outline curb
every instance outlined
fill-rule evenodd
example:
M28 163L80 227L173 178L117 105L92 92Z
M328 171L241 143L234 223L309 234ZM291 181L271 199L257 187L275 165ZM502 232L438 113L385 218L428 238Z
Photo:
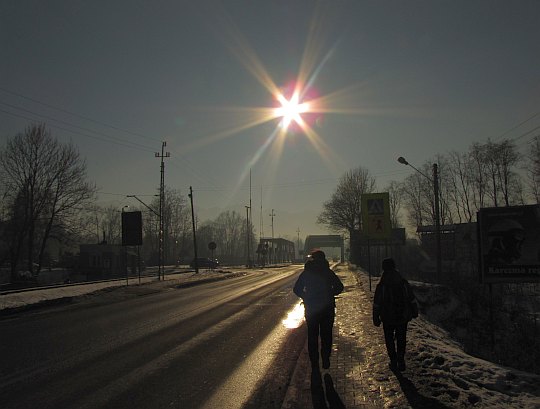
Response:
M303 348L299 355L296 366L293 372L293 374L282 404L281 409L304 409L308 407L304 404L311 404L308 402L301 402L302 390L308 375L310 367L307 350L307 343L305 343Z

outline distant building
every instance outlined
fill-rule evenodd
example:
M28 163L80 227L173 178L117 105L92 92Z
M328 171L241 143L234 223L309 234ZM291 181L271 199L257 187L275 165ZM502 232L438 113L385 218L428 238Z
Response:
M280 238L261 238L256 252L257 254L257 262L259 265L263 265L279 263L289 263L294 261L295 257L295 247L294 243L288 240Z

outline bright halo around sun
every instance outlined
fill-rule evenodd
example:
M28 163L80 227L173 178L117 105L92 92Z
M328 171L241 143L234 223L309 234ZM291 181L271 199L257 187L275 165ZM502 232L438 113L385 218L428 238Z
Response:
M274 94L275 104L273 111L273 117L282 119L279 124L282 131L295 131L306 132L307 128L314 125L315 119L321 115L321 112L317 112L316 106L317 96L316 92L312 89L303 89L297 84L292 83Z

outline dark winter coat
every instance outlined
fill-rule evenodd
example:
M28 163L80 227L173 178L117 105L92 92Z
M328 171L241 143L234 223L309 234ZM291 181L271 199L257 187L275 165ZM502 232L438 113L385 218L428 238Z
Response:
M293 288L294 293L304 301L306 316L335 308L335 304L334 297L342 292L344 287L342 283L335 273L329 267L327 260L314 260L307 261L304 271L300 275Z
M402 277L396 269L392 270L384 271L379 282L376 287L373 304L373 323L377 326L382 322L388 325L398 325L406 323L418 315L418 309L413 291L407 280Z

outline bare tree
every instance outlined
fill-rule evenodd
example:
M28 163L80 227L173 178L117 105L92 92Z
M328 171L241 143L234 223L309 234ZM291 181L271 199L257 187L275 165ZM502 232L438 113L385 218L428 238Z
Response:
M170 262L172 261L176 262L181 256L185 256L187 251L188 239L191 235L191 217L190 210L187 205L187 200L180 190L167 188L165 190L165 200L163 208L165 251L165 259Z
M445 173L449 196L450 201L449 205L452 211L456 213L458 222L471 222L475 215L475 211L472 198L473 194L473 187L474 177L471 171L474 167L472 161L471 155L467 153L461 153L454 151L448 154L447 172Z
M94 197L95 187L86 182L86 164L75 147L70 144L63 144L51 136L44 124L30 126L25 131L8 140L5 148L0 154L0 163L7 193L7 198L11 212L11 221L13 240L11 255L12 259L12 269L14 269L21 256L21 250L25 245L28 269L32 273L39 274L47 243L55 229L67 229L82 207ZM34 262L37 257L37 269L34 269Z
M399 214L402 206L403 198L403 190L402 185L395 181L391 181L385 190L389 193L389 199L391 224L392 228L396 228L400 227L400 223Z
M509 140L504 140L499 145L498 152L499 156L498 179L505 206L509 206L518 203L521 197L521 180L515 171L515 167L516 167L521 158L513 142Z
M477 208L485 207L490 204L495 207L502 205L508 206L522 202L522 184L520 176L516 173L516 168L521 158L513 142L509 140L504 140L499 143L489 141L484 144L474 144L471 150L471 155L474 159L475 166L476 188L480 201ZM485 197L491 198L491 203L486 203Z
M353 231L361 229L361 195L367 193L373 193L376 183L375 179L368 170L362 167L358 167L348 172L340 178L337 188L330 199L323 204L323 210L319 215L317 221L318 223L326 226L334 231L347 231L350 235Z
M429 221L434 220L434 204L433 187L431 181L420 174L416 172L409 175L403 182L403 200L408 213L408 222L415 227L423 225L425 221Z
M540 136L535 136L530 142L530 147L529 152L526 158L526 165L528 186L531 193L536 203L540 203Z
M473 186L473 190L472 192L473 196L472 200L477 210L486 206L487 186L487 175L486 158L487 154L486 150L486 146L478 143L475 143L471 146L469 154L471 159L471 174Z
M219 214L217 218L212 221L205 222L198 230L198 240L200 237L201 254L208 252L207 248L207 244L212 241L216 243L217 247L217 251L216 255L221 259L227 262L238 262L244 259L246 255L247 243L248 235L246 231L247 227L245 218L236 211L226 211ZM253 244L255 240L253 232L253 226L251 225L249 230L250 248L254 251Z

